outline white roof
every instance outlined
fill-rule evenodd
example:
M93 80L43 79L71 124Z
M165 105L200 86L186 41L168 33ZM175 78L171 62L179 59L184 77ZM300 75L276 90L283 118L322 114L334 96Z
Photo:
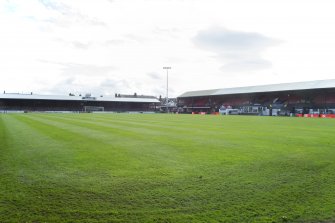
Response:
M286 91L305 90L316 89L335 88L335 79L331 79L329 80L321 80L305 82L286 83L278 84L265 85L230 88L218 89L187 92L178 97L193 97L208 96L220 95L243 94L250 93L273 92Z
M108 96L102 97L95 97L95 99L84 99L83 100L84 96L66 96L52 95L48 95L28 94L7 93L3 94L0 94L0 99L14 99L45 100L55 100L76 101L86 101L117 102L130 102L151 103L159 103L159 100L155 98L143 98L139 97L135 98L117 97L112 97Z

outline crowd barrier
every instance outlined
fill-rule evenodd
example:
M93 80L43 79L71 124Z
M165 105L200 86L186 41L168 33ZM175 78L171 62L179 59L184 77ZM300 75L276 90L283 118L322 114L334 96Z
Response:
M215 115L220 115L220 113L218 112L206 113L208 112L192 112L192 115L197 114L204 115L208 114Z
M303 114L305 115L301 114L296 114L296 117L300 117L311 118L335 118L335 114L320 114L322 115L316 114Z
M208 113L204 112L192 112L192 115L196 114L205 115Z
M294 115L297 117L314 118L335 118L335 114L320 114L322 115L316 114L298 114ZM205 115L208 113L204 112L192 112L192 115L196 114ZM213 112L209 114L213 115L220 115L220 113L218 112Z

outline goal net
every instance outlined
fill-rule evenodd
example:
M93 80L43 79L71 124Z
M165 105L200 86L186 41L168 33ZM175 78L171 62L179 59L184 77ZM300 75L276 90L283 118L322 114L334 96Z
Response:
M90 113L93 112L102 112L104 111L104 107L90 106L84 106L84 112Z

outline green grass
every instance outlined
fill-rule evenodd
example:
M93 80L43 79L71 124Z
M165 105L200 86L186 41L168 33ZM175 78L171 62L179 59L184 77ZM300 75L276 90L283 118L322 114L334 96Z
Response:
M320 119L267 117L175 115L98 114L1 114L0 119L0 222L286 222L335 222L335 120Z

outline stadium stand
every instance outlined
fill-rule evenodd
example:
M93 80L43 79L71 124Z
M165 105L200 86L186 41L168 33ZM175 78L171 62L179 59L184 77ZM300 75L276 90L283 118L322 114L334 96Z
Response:
M239 114L260 115L273 115L320 114L318 115L333 113L335 110L335 79L330 80L324 80L304 82L288 83L268 85L231 88L196 91L186 92L178 97L177 106L185 113L195 113L204 112L209 113L218 112L220 108L231 106L229 109L239 109Z
M69 94L69 96L45 95L27 94L13 93L15 94L5 93L0 94L0 111L7 112L30 112L34 111L55 112L92 112L97 111L112 112L125 112L129 111L136 112L147 112L156 110L156 106L160 103L158 99L152 96L148 97L141 96L139 97L118 97L94 97L87 93L85 96L74 96L73 94Z

